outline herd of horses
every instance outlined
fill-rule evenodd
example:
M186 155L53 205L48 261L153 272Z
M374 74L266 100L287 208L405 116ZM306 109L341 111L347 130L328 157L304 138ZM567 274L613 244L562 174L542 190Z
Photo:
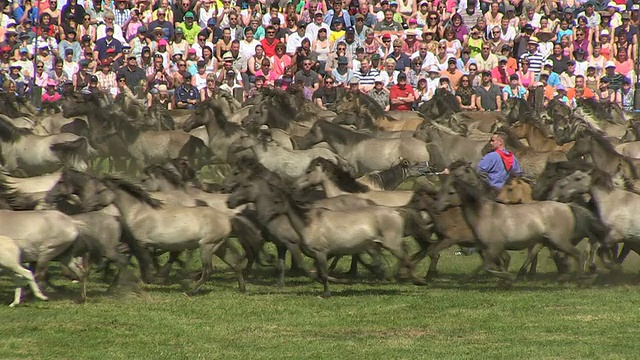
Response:
M437 277L440 252L453 246L476 247L483 262L474 273L489 272L508 284L522 276L535 274L539 251L548 247L561 279L571 278L573 270L579 283L594 281L599 263L608 271L617 271L628 253L639 250L640 224L634 216L640 209L640 117L613 104L582 99L573 110L553 100L544 111L535 111L525 100L508 99L501 112L462 112L454 96L441 91L414 112L386 112L366 94L341 93L334 113L307 102L299 89L267 89L242 105L223 92L190 111L146 108L133 98L115 99L100 93L75 93L63 98L60 114L34 115L25 103L0 92L0 157L3 168L0 178L0 265L14 277L16 289L11 307L20 303L25 282L35 297L46 300L38 284L51 285L48 264L58 260L64 277L83 281L83 298L92 263L108 276L112 267L116 268L109 290L138 282L167 282L175 263L180 265L180 275L189 278L192 253L199 249L201 268L187 294L198 294L212 273L214 256L226 263L237 278L239 291L246 291L246 280L255 262L266 263L265 242L272 242L277 250L276 285L285 284L286 254L290 252L292 272L308 275L323 285L323 296L330 296L329 283L343 281L333 271L342 256L351 256L351 276L361 264L376 277L422 284ZM504 133L507 148L518 158L524 175L510 177L500 192L490 188L484 176L474 170L477 163L489 149L488 141L494 132ZM526 261L515 274L508 271L511 251L528 250ZM380 250L385 250L397 259L397 269L387 270ZM218 181L202 181L204 168L213 169ZM421 275L414 269L428 256L428 273ZM587 239L587 251L578 250L577 244ZM307 256L313 261L315 272L303 261Z

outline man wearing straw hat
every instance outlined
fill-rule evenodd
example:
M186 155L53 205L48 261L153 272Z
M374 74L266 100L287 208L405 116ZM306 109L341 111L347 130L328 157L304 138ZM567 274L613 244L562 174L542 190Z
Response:
M541 72L543 64L544 59L544 55L539 51L538 46L538 39L532 36L528 41L527 48L528 51L520 56L520 60L527 58L529 61L529 67L532 72L537 75Z

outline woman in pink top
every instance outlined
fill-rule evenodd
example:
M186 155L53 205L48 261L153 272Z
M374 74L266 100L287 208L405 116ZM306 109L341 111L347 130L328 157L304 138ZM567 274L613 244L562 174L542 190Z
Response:
M634 69L634 61L628 57L627 49L621 48L618 52L616 59L614 62L616 66L616 72L624 76L629 77L632 73Z
M271 63L269 59L263 59L261 69L256 72L256 77L261 76L265 77L265 85L271 86L273 85L275 80L279 78L280 76L276 74L272 71L270 70L271 66Z
M519 78L520 84L527 89L535 82L535 74L529 68L529 60L525 58L520 61L520 69L514 73L517 74Z
M42 104L42 108L48 110L48 112L57 112L59 111L58 107L58 103L61 99L61 95L56 90L57 82L50 78L47 82L46 92L43 93L41 97Z
M49 78L48 74L44 71L44 64L42 61L38 61L36 65L35 78L35 83L38 87L43 88L47 86Z
M275 55L270 58L271 66L272 64L271 73L275 74L277 78L281 77L284 73L286 67L291 66L292 62L291 57L285 53L286 48L284 43L278 43L275 48ZM269 79L265 76L266 80L269 81Z

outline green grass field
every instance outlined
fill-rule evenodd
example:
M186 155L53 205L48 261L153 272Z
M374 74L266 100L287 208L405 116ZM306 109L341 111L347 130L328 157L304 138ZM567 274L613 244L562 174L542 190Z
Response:
M0 359L334 359L568 359L613 359L638 358L640 351L637 334L640 319L637 257L625 266L625 274L617 278L603 277L593 286L582 288L572 283L560 284L554 281L553 264L544 251L540 261L539 278L534 281L519 282L508 288L501 288L494 278L485 278L468 282L464 278L480 261L474 256L453 256L453 249L444 252L440 264L441 278L427 286L371 281L363 271L362 278L352 284L331 286L334 296L328 300L319 298L321 286L305 278L288 278L285 288L275 288L271 269L257 269L250 278L246 294L238 294L233 274L219 271L206 286L204 294L190 298L184 295L178 282L168 286L144 286L143 294L116 298L105 295L106 285L95 279L89 286L89 302L77 305L79 285L60 279L53 282L66 288L63 292L44 290L52 299L48 302L28 300L15 310L5 307L12 300L12 290L5 276L0 280L0 333ZM513 254L512 270L523 262L523 254ZM222 262L216 260L217 269L224 269ZM342 270L346 269L348 261L343 259ZM426 260L419 272L424 274Z

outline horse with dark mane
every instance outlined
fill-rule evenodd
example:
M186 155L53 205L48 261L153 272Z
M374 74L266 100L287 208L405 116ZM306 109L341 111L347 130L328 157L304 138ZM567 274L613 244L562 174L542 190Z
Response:
M369 96L360 92L356 93L346 92L339 100L336 108L337 114L348 113L353 113L360 117L365 118L365 123L373 122L377 129L387 131L415 131L424 120L420 117L418 113L412 112L398 112L393 114L396 116L401 115L403 119L395 118L386 113L382 107L374 100Z

